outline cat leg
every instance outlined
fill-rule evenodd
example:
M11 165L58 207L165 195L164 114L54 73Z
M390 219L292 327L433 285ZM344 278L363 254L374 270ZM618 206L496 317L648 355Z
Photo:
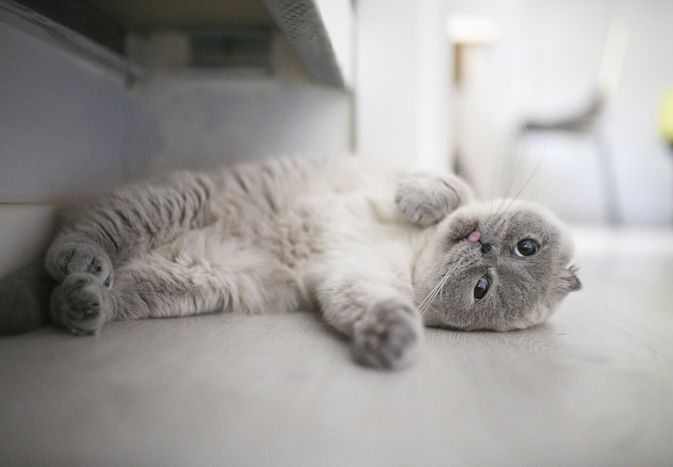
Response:
M127 260L174 239L187 230L200 227L208 223L210 215L208 203L211 196L212 188L207 178L201 175L182 173L162 181L150 182L124 188L104 197L65 221L63 226L47 252L45 266L48 273L56 282L61 282L70 274L77 272L87 273L99 278L107 288L112 284L113 269Z
M336 329L352 339L352 350L354 358L362 364L373 367L396 369L404 367L412 361L416 354L421 340L423 327L421 317L411 298L411 287L402 283L399 279L389 276L352 272L363 269L354 267L346 274L332 273L316 286L316 294L325 320Z
M68 275L62 283L53 290L51 305L52 321L65 327L75 334L96 334L108 321L129 319L175 317L222 311L252 313L294 310L305 303L305 293L295 273L263 252L242 246L237 242L224 241L211 256L194 256L180 241L163 251L146 254L118 268L114 285L109 289L96 277L87 273L75 273ZM192 240L199 232L190 233Z
M451 212L470 201L473 197L472 192L463 180L456 176L449 174L440 176L429 174L416 174L403 177L399 182L395 194L395 201L398 207L409 221L422 226L426 226L438 222Z
M224 308L224 294L221 288L202 278L188 278L183 269L167 264L162 264L158 270L155 265L146 267L134 266L124 266L118 269L114 286L109 289L95 276L91 274L78 272L70 274L52 291L51 306L51 321L63 326L76 335L97 334L108 321L155 317L172 317L219 311Z

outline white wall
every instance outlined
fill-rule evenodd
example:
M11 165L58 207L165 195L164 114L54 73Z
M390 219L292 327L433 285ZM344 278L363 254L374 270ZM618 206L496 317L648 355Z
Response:
M56 47L0 22L0 201L42 199L53 195L104 188L124 178L125 171L125 157L126 93L122 78L100 70Z
M282 155L301 154L343 154L351 152L351 96L345 92L311 83L302 71L282 37L276 36L274 42L274 76L247 75L223 77L211 72L186 72L175 74L157 73L148 80L139 83L131 89L134 121L130 127L130 151L141 164L148 164L147 171L174 168L203 168Z
M673 85L673 26L673 2L661 0L504 0L448 0L449 13L472 13L494 18L499 24L500 36L492 47L471 53L467 60L471 80L466 84L461 136L469 172L484 197L490 196L494 170L498 169L504 154L511 150L509 137L516 122L524 115L551 114L577 107L590 94L598 69L610 20L616 18L630 22L631 38L619 91L607 109L604 121L604 133L615 156L621 204L626 222L637 224L671 224L673 205L673 157L660 140L657 131L657 114L659 101L664 91ZM592 145L585 142L555 138L533 140L521 152L518 187L539 164L535 177L523 196L543 201L569 220L595 222L604 219L605 214L598 176L598 167Z
M46 246L54 227L54 199L102 190L147 172L178 167L197 168L286 154L309 153L345 153L351 150L351 99L348 94L312 84L306 78L282 40L275 41L276 74L265 78L176 76L154 77L126 89L123 78L71 55L55 43L44 42L0 21L0 274L22 264Z
M357 4L356 101L356 120L358 152L364 155L425 168L445 170L450 166L449 126L450 86L449 76L450 54L445 32L446 6L444 0L359 0Z
M122 79L90 65L53 46L0 22L0 275L35 257L47 244L54 230L55 209L49 201L64 195L100 190L124 179L126 172L125 128L126 122L126 94Z

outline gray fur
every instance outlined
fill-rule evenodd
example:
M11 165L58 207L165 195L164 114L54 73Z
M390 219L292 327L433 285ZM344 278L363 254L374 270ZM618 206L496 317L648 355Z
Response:
M361 159L343 158L288 158L232 168L209 174L182 173L121 189L77 211L69 217L46 254L45 269L58 284L51 297L51 320L78 335L97 334L108 321L176 316L223 311L255 313L290 310L317 305L328 323L351 339L354 358L365 365L397 369L410 363L418 352L423 324L464 329L508 330L535 325L548 317L567 293L580 287L571 262L572 244L563 227L546 210L527 204L513 203L507 211L493 214L484 204L472 203L470 189L454 175L411 174ZM542 242L538 256L523 259L512 255L512 244L529 235ZM495 282L490 294L476 304L471 295L478 276L488 272ZM464 238L476 228L494 247L487 255ZM7 303L19 303L0 297L0 321L7 319Z
M354 322L353 343L353 354L356 360L368 366L394 369L406 366L415 358L422 335L422 322L416 318L417 311L412 305L398 302L394 300L375 302L362 318Z
M572 242L565 228L544 209L530 203L514 202L506 212L494 214L484 205L465 206L450 215L437 227L440 234L425 252L425 259L420 261L416 267L430 270L419 275L416 288L417 298L428 293L443 275L447 275L446 285L436 299L429 304L424 314L426 323L466 330L489 330L504 331L529 327L546 320L569 292L579 290L581 285L576 275L576 268L570 265L573 252ZM518 240L532 238L540 244L539 252L530 257L519 257L514 251ZM479 277L486 274L491 277L491 289L484 299L476 301L471 293ZM473 230L479 230L482 236L480 244L472 244L463 240ZM486 253L481 251L481 243L488 243L492 249Z
M111 286L113 266L118 266L137 254L151 250L178 237L185 231L203 226L209 222L209 204L212 188L206 176L188 173L178 173L164 179L158 179L134 185L106 196L89 206L83 207L72 219L67 220L47 253L45 266L51 277L60 282L69 274L76 272L89 272Z
M108 290L96 276L85 272L75 272L66 276L62 283L55 287L51 296L51 319L54 324L58 324L64 327L74 334L79 335L86 335L97 334L105 323L111 320L113 311L111 306Z
M55 283L46 273L41 263L37 262L18 269L8 274L0 279L0 335L8 335L24 333L40 327L46 322L49 306L49 296Z
M433 224L442 219L446 214L451 212L460 206L469 203L472 199L471 191L461 179L453 175L433 176L429 177L424 174L413 174L401 178L397 187L394 198L397 205L408 220L419 225L425 226Z

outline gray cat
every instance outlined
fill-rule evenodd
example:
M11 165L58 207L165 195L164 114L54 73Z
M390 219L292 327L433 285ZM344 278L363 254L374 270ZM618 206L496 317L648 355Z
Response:
M123 188L76 212L67 219L46 254L45 269L56 285L50 297L50 320L78 335L97 334L108 321L181 316L222 311L251 313L280 312L316 306L329 324L351 339L355 360L372 367L399 368L411 362L421 341L423 325L468 330L508 330L525 328L545 321L569 292L581 288L571 263L573 247L567 231L547 210L529 203L503 200L494 204L502 209L490 210L490 203L474 203L468 186L454 175L411 174L356 157L278 159L204 174L184 172ZM0 295L0 321L11 305L16 309L18 299Z

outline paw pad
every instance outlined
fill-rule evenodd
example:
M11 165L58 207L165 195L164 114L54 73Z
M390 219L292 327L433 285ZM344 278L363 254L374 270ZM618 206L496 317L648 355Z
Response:
M55 288L52 297L51 311L53 320L63 325L74 334L79 335L97 334L107 320L107 314L104 305L107 292L100 280L92 275L84 273L75 273L66 277L62 284Z
M354 357L360 362L368 366L384 368L401 368L412 360L416 353L422 332L419 318L410 306L393 302L382 302L369 309L365 314L355 325L353 347Z

